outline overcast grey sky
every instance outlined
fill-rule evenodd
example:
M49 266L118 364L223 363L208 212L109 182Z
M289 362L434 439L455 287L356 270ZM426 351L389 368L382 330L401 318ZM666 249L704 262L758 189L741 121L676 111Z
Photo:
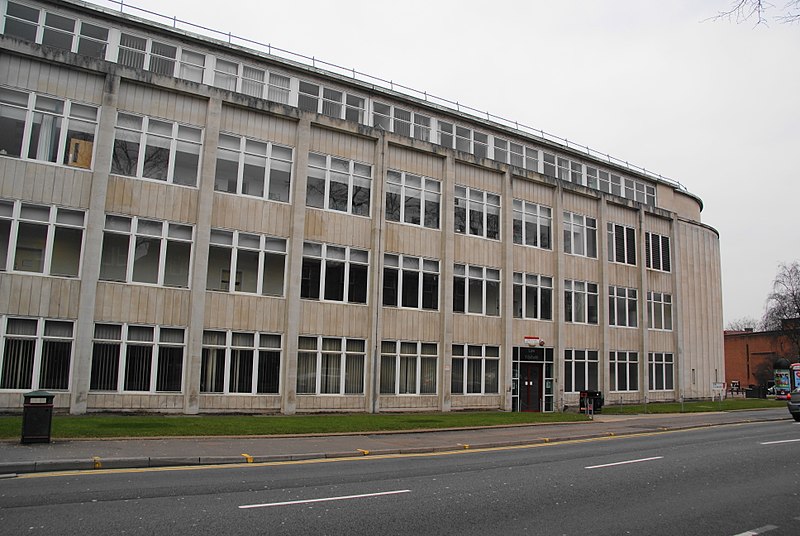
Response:
M725 323L744 316L760 317L779 263L800 260L800 50L800 24L759 26L747 23L704 21L729 5L729 0L584 0L402 1L360 0L268 2L261 0L229 0L225 2L130 0L134 5L378 76L544 130L677 180L704 201L703 222L717 229L721 237Z

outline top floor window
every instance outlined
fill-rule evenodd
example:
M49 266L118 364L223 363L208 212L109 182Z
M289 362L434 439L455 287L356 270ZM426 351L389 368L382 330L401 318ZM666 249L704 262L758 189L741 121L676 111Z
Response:
M289 104L290 88L290 78L286 76L256 67L228 60L216 58L214 74L214 85L220 88L245 94L254 97L285 104Z
M362 216L370 216L371 182L372 167L370 165L322 154L310 153L308 164L307 193L306 202L307 206Z
M217 155L215 183L215 190L225 192L251 196L284 202L289 202L293 152L292 148L268 142L220 133Z
M454 224L456 233L494 239L499 239L500 233L500 195L462 186L455 186L455 213Z
M298 107L303 110L332 117L360 123L364 123L365 99L362 97L301 80L299 84Z
M389 170L387 174L386 199L386 220L400 222L435 229L439 229L440 197L441 183L434 179L397 171Z
M470 153L479 158L486 158L488 155L488 137L487 135L462 126L456 125L455 130L456 136L455 140L456 144L456 149L460 151Z
M204 54L156 40L122 32L120 38L117 62L122 65L166 76L174 76L198 83L202 82L206 58Z
M402 135L425 141L430 141L430 131L431 119L429 116L394 106L377 102L373 102L373 126Z

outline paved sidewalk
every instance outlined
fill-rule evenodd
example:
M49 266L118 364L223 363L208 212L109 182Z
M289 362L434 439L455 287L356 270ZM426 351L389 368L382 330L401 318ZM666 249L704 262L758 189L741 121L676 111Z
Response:
M54 440L48 444L23 445L16 441L0 441L0 475L50 471L169 466L280 461L385 454L431 452L529 444L720 425L751 422L787 420L791 418L784 408L728 412L620 416L616 415L596 415L594 421L581 423L541 424L470 429L339 435L127 439L73 440Z

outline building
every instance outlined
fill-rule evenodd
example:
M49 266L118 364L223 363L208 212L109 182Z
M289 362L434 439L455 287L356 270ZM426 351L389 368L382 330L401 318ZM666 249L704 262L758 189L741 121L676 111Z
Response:
M580 390L599 389L613 403L711 397L711 384L724 378L718 232L701 222L702 201L676 183L594 153L375 84L78 1L0 0L2 31L0 46L0 409L20 408L24 392L40 388L56 392L55 407L68 411L257 412L386 411L488 409L552 411L577 404Z
M794 363L800 360L800 356L797 352L797 343L796 326L800 325L797 319L783 320L781 330L763 331L746 330L742 331L726 330L724 334L725 380L729 387L736 382L742 387L770 387L774 381L774 369L788 369L788 363Z

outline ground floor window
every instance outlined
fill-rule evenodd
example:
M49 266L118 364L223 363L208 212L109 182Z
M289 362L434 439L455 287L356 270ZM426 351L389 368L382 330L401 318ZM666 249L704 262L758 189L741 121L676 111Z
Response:
M201 367L201 392L209 393L279 394L281 351L281 336L275 334L205 330L203 334L203 343Z
M366 341L362 339L314 336L301 336L298 340L297 379L297 394L331 394L360 395L364 393L364 382Z
M564 356L564 391L568 393L573 393L585 390L598 390L598 353L596 350L566 349Z
M669 391L674 389L674 359L672 353L648 353L648 360L649 373L648 386L649 391Z
M610 387L611 391L617 391L621 392L628 391L638 391L638 373L639 369L638 362L638 352L612 351L609 354L609 371Z
M452 394L497 394L499 390L499 364L500 348L496 346L453 344L452 349L452 366L451 389Z
M70 373L73 342L73 322L53 320L25 318L7 318L0 325L2 332L2 348L0 368L0 389L23 390L45 389L52 390L68 390L70 385Z
M399 341L382 341L381 348L380 389L381 394L397 395L408 394L437 394L437 371L438 351L436 343L431 343Z

